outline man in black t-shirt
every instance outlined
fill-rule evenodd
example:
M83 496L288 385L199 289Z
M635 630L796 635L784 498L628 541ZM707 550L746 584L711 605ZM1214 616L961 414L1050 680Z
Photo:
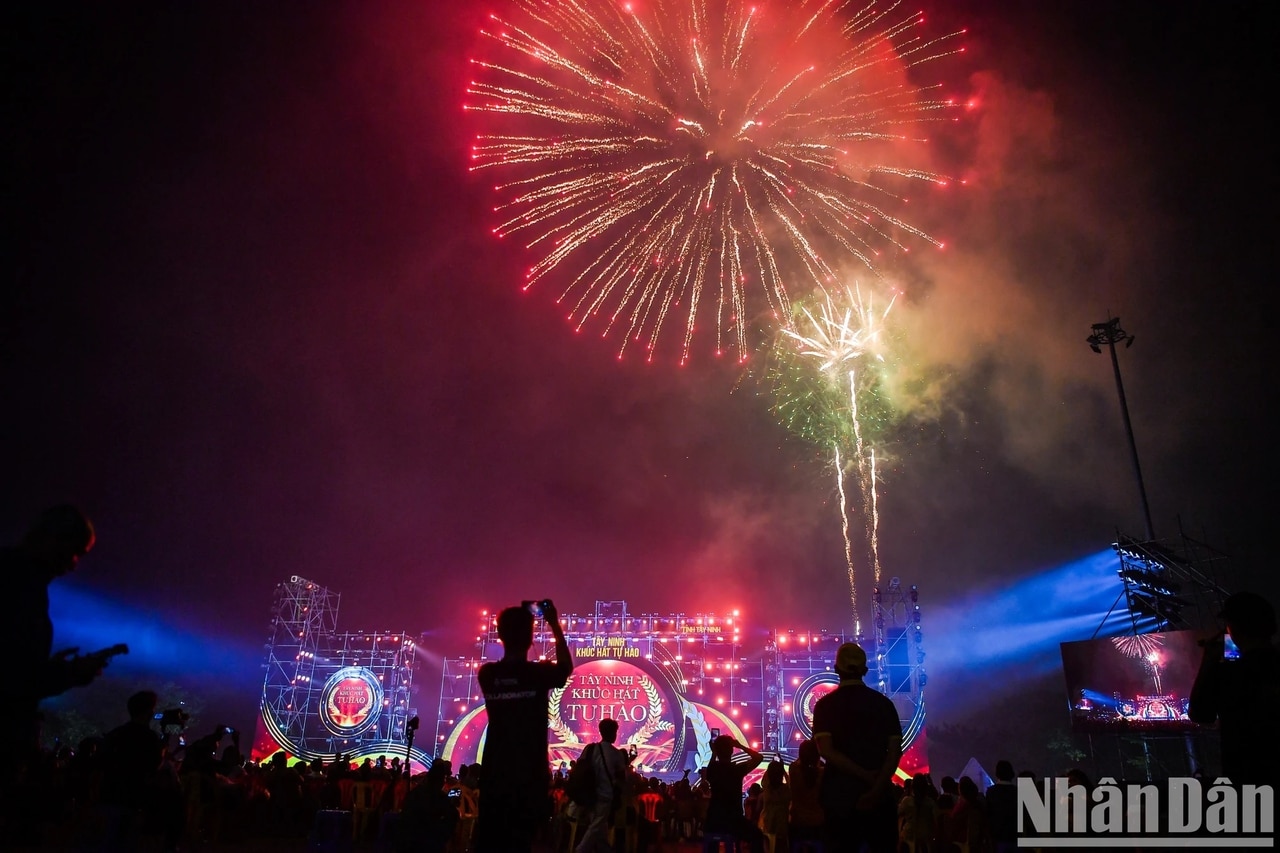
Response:
M865 842L872 853L892 853L897 843L896 804L891 784L901 756L901 727L893 701L861 681L867 670L865 651L855 643L845 643L838 649L835 667L841 684L814 705L814 739L826 764L819 794L826 818L827 851L857 853Z
M530 661L526 658L533 642L534 614L526 607L510 607L499 613L497 627L505 652L500 660L484 664L477 674L485 699L488 722L481 762L480 800L474 839L476 853L519 853L530 850L539 827L549 818L548 692L564 686L573 669L573 659L552 601L542 601L540 610L556 640L556 661Z

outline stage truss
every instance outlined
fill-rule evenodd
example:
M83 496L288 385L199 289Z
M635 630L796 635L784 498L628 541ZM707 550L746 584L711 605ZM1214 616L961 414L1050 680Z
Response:
M866 648L865 639L841 631L788 629L772 631L765 652L766 691L764 752L780 754L788 760L795 759L800 742L812 737L813 705L838 684L833 662L840 644L855 641ZM903 769L908 775L928 769L924 730L925 715L924 690L927 678L923 668L924 656L918 589L914 586L904 589L895 577L884 587L873 592L873 641L865 681L889 697L897 708L903 732Z
M599 716L623 716L619 745L634 743L641 749L640 768L648 775L678 778L684 770L705 766L710 757L709 742L716 733L730 733L772 758L793 761L800 742L812 735L812 705L838 684L832 664L842 642L861 640L843 632L774 629L763 642L745 629L739 613L660 613L630 614L624 601L597 601L592 613L561 613L560 620L575 658L575 674L564 690L552 694L549 745L552 762L574 760L583 745L595 739ZM874 595L874 639L867 681L894 701L904 730L903 770L910 774L927 768L924 735L924 654L917 588L903 588L896 577ZM485 612L480 621L475 657L445 658L434 747L438 756L449 758L455 766L480 759L485 720L478 670L487 661L501 657L495 613ZM590 685L610 677L591 674L602 666L618 668L625 664L629 683L645 685L648 698L637 706L611 704L592 693ZM544 624L536 631L532 656L545 659L554 656L554 638Z
M1184 535L1175 540L1141 540L1119 533L1112 546L1120 560L1117 572L1123 583L1122 592L1093 636L1109 633L1107 627L1116 625L1111 613L1124 601L1124 633L1141 634L1191 628L1208 628L1215 625L1224 600L1228 594L1224 586L1230 565L1229 557L1210 546Z
M340 596L315 582L295 575L275 589L260 717L252 754L257 761L281 749L294 758L331 760L340 753L359 759L368 756L398 756L425 764L427 757L421 750L411 755L406 740L408 721L417 715L411 701L417 644L405 631L338 632L337 625Z
M560 613L560 620L575 658L575 672L565 689L552 694L549 744L553 761L573 761L587 743L598 739L597 725L601 715L621 718L620 745L636 745L640 752L637 766L654 775L680 775L683 769L704 766L710 758L709 742L718 732L759 743L761 734L763 679L763 661L742 656L743 636L738 613L661 613L630 614L624 601L597 601L591 613ZM484 728L483 697L476 677L480 666L503 655L496 627L497 613L483 613L474 658L445 659L435 741L437 753L457 765L478 760ZM532 658L554 658L554 638L543 622L536 627Z
M310 699L314 688L317 658L323 641L335 633L341 596L310 580L294 575L286 582L277 584L274 591L261 711L274 719L282 737L290 741L301 740L309 728L317 708Z

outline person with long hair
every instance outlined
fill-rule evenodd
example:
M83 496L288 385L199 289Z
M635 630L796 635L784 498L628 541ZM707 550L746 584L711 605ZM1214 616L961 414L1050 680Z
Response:
M936 793L927 774L914 775L909 784L907 794L900 800L898 808L899 830L899 844L916 853L928 853L933 850L938 813L937 808Z
M811 740L803 740L799 746L797 759L792 763L789 771L790 799L790 808L788 834L791 841L818 841L822 839L824 815L819 796L819 789L824 767L816 743Z
M772 849L776 851L790 851L789 818L791 799L791 791L786 776L786 767L780 760L769 761L761 781L761 807L759 825L762 831L773 838Z

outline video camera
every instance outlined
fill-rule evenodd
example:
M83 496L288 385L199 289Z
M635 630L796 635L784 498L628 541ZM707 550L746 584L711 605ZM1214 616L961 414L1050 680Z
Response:
M171 725L180 729L185 728L190 716L183 708L173 708L155 713L153 719L158 722L162 729Z
M130 652L127 644L122 643L80 655L78 647L72 647L56 653L54 657L66 661L73 662L92 661L99 667L105 667L113 657Z
M129 648L127 644L120 643L87 654L85 657L94 659L100 662L104 665L112 658L118 655L129 653Z

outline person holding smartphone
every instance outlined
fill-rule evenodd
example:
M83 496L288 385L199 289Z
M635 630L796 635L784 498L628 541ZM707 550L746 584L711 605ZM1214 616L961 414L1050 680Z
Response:
M1280 741L1272 733L1276 711L1280 704L1280 654L1274 642L1277 626L1275 609L1267 599L1253 592L1238 592L1226 598L1221 616L1225 623L1225 630L1239 650L1238 659L1225 658L1225 637L1223 631L1203 641L1204 655L1189 697L1188 715L1192 721L1204 725L1219 724L1221 745L1221 773L1233 783L1280 786Z
M473 845L476 853L523 853L530 850L537 832L550 818L550 773L548 753L548 699L550 691L565 685L575 665L553 602L549 599L504 609L497 617L497 629L504 650L502 659L484 664L477 674L484 696L488 722L481 759L480 798ZM555 639L555 661L528 661L528 655L533 643L535 612L550 628Z

